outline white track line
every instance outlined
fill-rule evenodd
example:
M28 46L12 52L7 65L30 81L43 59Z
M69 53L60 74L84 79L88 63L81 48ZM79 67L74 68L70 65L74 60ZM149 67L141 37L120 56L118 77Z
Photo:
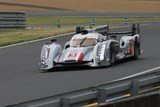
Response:
M152 72L156 70L160 69L160 66L154 68L147 70L146 70L142 72L131 75L123 78L121 78L110 82L120 81L121 80L132 78L136 76L142 75L148 73Z
M70 33L63 34L61 35L53 36L45 38L35 40L24 42L11 45L7 45L7 46L0 47L0 49L9 48L10 47L22 45L30 43L37 42L49 39L53 38L60 37L71 34L74 34L74 32L72 32Z

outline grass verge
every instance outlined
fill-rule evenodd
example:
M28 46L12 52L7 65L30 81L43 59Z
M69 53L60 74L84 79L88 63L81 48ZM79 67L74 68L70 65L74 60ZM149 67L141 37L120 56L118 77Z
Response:
M89 25L91 23L92 19L93 18L95 19L95 23L98 24L115 24L122 23L126 20L123 18L113 18L99 17L95 18L97 17L62 17L46 16L41 16L43 17L31 17L27 18L27 22L26 20L27 25L36 25L40 26L41 25L45 25L56 26L57 20L59 19L62 26L65 25L81 25L85 24ZM127 21L129 23L136 23L151 22L160 22L160 17L151 17L147 18L128 18Z
M7 31L9 32L4 31L0 32L1 33L0 36L0 47L3 46L14 44L24 42L38 39L45 38L51 36L62 34L74 31L73 29L75 28L72 27L67 27L69 28L53 29L40 29L42 30L36 29L23 29L25 30L19 29L21 30L17 30Z
M0 47L3 46L9 45L22 42L34 40L43 38L56 35L62 34L70 32L75 31L75 27L79 25L90 25L92 17L57 17L50 16L46 17L28 17L26 23L29 26L48 26L52 28L46 29L23 29L7 31L0 31ZM136 23L153 22L160 22L160 17L144 18L127 18L129 19L119 18L113 18L97 17L99 18L95 18L95 23L96 25L107 24L120 24L125 22L126 19L127 21L129 23ZM57 19L59 19L62 26L61 28L55 28ZM67 26L68 27L63 27L63 26Z

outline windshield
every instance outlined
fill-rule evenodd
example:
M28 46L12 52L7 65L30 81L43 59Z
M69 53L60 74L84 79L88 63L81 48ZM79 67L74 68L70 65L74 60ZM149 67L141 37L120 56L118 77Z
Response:
M97 42L98 41L94 38L84 38L82 39L74 39L71 41L71 45L72 47L76 47L79 46L80 47L91 46L95 45Z

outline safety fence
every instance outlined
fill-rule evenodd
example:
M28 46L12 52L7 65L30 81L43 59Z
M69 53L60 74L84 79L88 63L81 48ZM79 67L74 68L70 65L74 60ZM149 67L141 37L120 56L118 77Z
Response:
M26 18L26 12L20 11L0 11L0 29L14 29L25 28L26 26L25 22Z

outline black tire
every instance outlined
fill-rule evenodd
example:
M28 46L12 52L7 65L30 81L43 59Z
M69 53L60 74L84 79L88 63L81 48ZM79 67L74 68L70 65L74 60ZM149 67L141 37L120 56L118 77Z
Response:
M140 46L138 42L137 41L136 39L134 49L134 54L133 59L137 60L139 58L140 52Z
M115 50L113 46L112 44L110 47L109 62L110 63L109 66L113 66L115 64L116 60L116 55Z

